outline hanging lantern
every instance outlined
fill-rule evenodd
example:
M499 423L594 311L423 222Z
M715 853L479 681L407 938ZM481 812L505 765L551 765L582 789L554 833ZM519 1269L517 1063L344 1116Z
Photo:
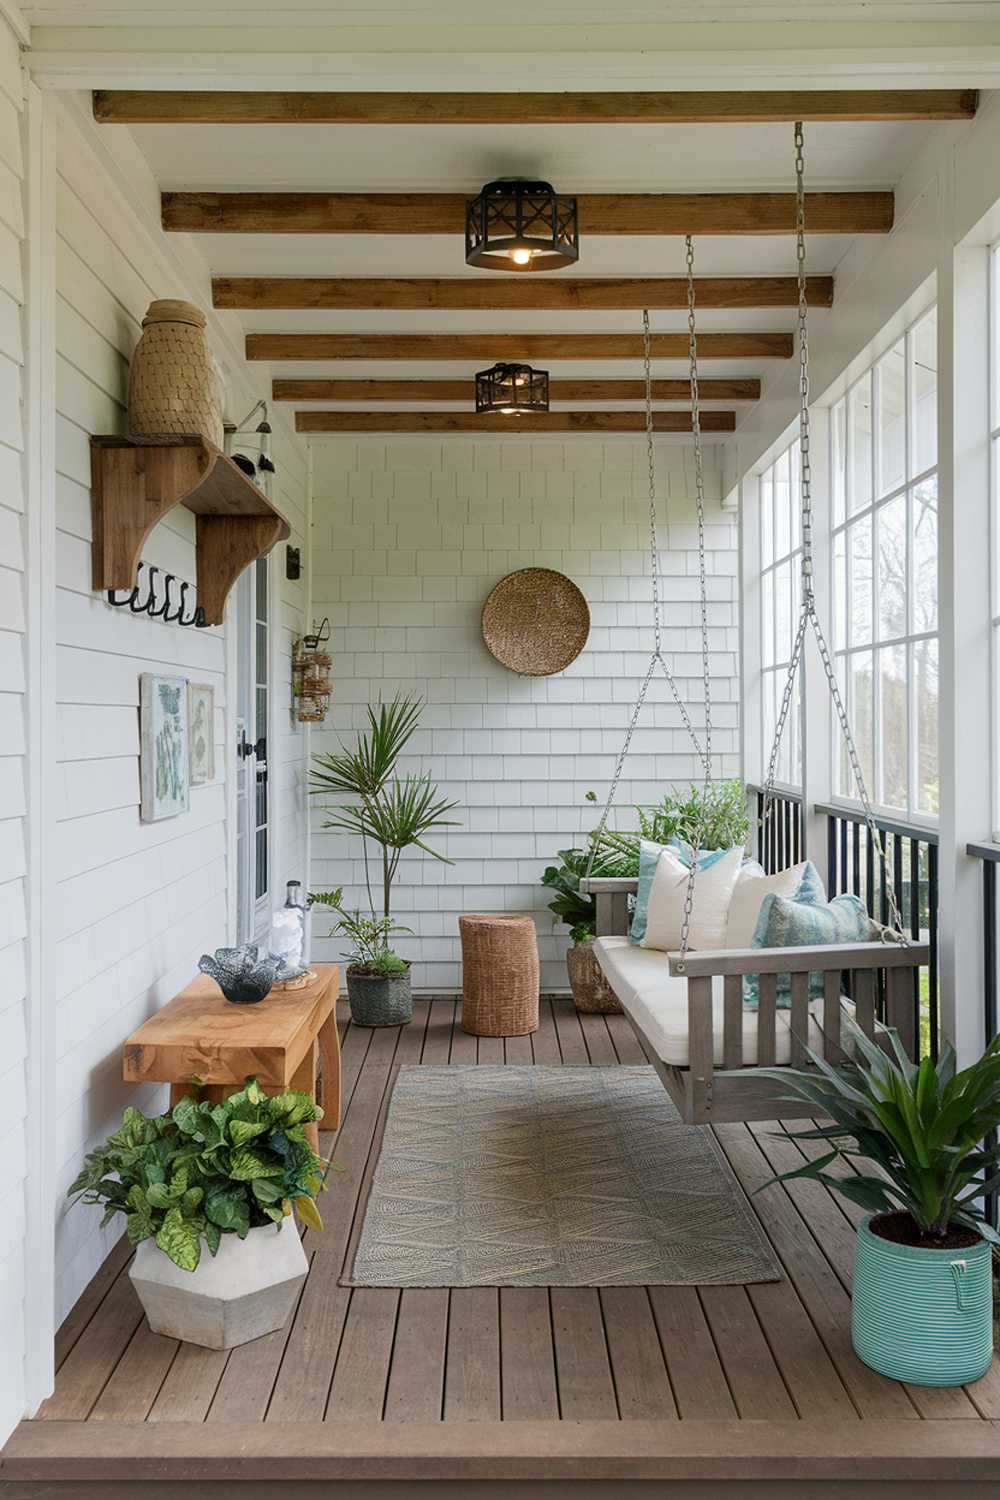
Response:
M546 182L521 179L499 179L487 184L479 195L466 203L466 260L469 265L491 269L533 271L554 269L575 263L579 254L576 198L557 195L552 186Z
M476 402L476 413L501 413L507 415L530 414L549 411L549 376L547 371L537 370L527 364L498 363L489 369L478 372L475 376Z

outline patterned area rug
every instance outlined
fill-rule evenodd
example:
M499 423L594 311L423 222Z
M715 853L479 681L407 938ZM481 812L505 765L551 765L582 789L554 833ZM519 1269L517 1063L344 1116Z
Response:
M410 1067L399 1069L352 1275L345 1285L389 1287L562 1286L741 1284L781 1279L781 1271L745 1196L709 1131L684 1125L650 1067Z

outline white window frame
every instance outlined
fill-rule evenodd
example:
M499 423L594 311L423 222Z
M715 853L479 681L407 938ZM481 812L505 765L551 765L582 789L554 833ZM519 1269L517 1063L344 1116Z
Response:
M788 675L791 648L801 608L801 471L799 438L796 433L757 474L758 492L757 520L759 551L758 589L759 593L760 756L761 776L766 778L778 714ZM802 791L804 740L802 729L803 681L804 663L800 663L798 681L797 767L788 763L793 779L780 777L782 752L788 753L794 704L785 727L774 786L798 794ZM790 576L788 649L779 656L777 641L776 579L779 571L788 568ZM779 553L777 549L777 514L776 485L779 466L788 464L788 545ZM765 508L770 507L770 549L765 546ZM771 606L768 610L768 577L771 581ZM773 696L769 696L768 680L773 681ZM764 647L770 636L770 650Z
M913 630L914 579L913 572L913 496L920 485L937 478L940 464L939 444L935 448L935 463L919 471L913 469L914 406L912 342L916 330L931 316L936 316L936 302L908 321L904 330L857 372L830 409L831 436L830 459L829 581L831 604L832 657L853 729L856 719L851 659L868 653L872 662L872 776L868 792L874 811L888 819L931 828L937 827L938 815L916 806L918 763L916 687L914 648L925 641L940 642L940 605L934 630ZM907 794L905 807L884 801L880 747L881 695L880 651L891 648L902 649L906 654L907 748ZM902 496L905 508L906 566L905 592L906 630L901 634L883 637L879 630L879 581L877 531L878 515ZM904 346L904 478L884 493L879 493L880 422L878 417L880 365L901 341ZM851 529L866 520L871 528L872 560L872 616L870 640L851 645L852 587L849 547ZM869 379L871 396L871 500L856 510L850 511L849 489L854 441L849 415L851 394ZM832 725L831 801L846 807L859 808L859 799L839 786L839 771L842 761L841 730L834 717ZM840 407L844 410L843 493L839 516L837 504L837 445L832 439ZM844 544L845 574L843 595L838 591L837 548L840 537Z

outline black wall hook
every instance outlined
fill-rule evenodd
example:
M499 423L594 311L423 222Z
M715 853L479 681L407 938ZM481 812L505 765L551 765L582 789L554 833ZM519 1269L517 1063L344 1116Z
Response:
M192 587L189 583L169 573L164 573L164 590L162 603L156 603L156 580L160 570L157 566L139 561L136 586L122 598L117 597L118 590L107 589L107 603L116 608L127 607L132 614L145 615L152 619L161 619L168 624L177 624L183 627L207 628L203 607L198 604L186 618L184 613L188 590ZM172 607L171 586L176 583L180 583L180 595L176 608ZM146 569L147 590L144 597L140 597L142 592L142 570Z

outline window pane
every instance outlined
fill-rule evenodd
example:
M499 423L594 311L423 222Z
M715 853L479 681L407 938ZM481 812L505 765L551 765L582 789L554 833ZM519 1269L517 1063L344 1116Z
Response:
M842 531L837 533L834 539L833 627L835 651L843 649L846 643L847 580L846 575L846 534Z
M845 740L836 714L832 715L834 740L834 752L833 763L836 769L835 773L838 795L846 797L852 794L849 760ZM835 663L835 671L842 700L850 713L848 701L846 657L839 657Z
M871 376L870 372L849 392L848 405L849 439L851 456L848 478L848 509L854 513L871 502L872 472Z
M774 559L773 530L773 483L772 470L769 469L760 479L761 532L761 563L763 567L769 566Z
M790 655L791 608L790 593L790 563L786 562L775 569L774 602L776 641L775 650L777 662L787 662Z
M878 429L878 490L882 495L897 488L905 482L906 447L905 442L905 340L901 340L880 362L877 369Z
M881 779L880 800L887 806L905 809L907 805L908 765L906 646L899 645L882 649L879 654L880 674L880 745Z
M790 512L790 545L793 550L799 547L801 540L801 458L799 441L795 441L789 452L790 486L789 500Z
M937 536L937 479L935 475L914 488L912 499L913 553L913 632L935 631L938 623L937 610L938 557Z
M873 783L873 698L872 652L862 652L850 657L850 721L864 778L870 794ZM855 797L857 792L848 770L846 794Z
M774 690L775 675L771 670L762 675L762 764L765 776L769 768L769 761L775 725Z
M845 506L846 460L846 402L842 399L832 410L831 437L833 522L836 526L843 521Z
M913 665L917 751L917 806L921 812L937 814L939 808L938 749L938 645L936 641L924 641L913 644Z
M775 660L774 651L774 574L768 570L762 577L762 638L761 642L762 656L762 666L767 667L772 666Z
M881 508L877 515L878 539L878 608L879 620L878 633L880 639L893 639L907 634L906 613L906 589L907 569L906 546L906 496L901 496Z
M872 575L872 525L870 517L852 526L849 531L851 614L851 645L867 644L872 638L873 602Z
M910 333L911 384L913 405L912 438L912 474L919 474L935 465L937 460L937 384L936 311L932 310Z
M777 461L774 468L775 534L775 556L779 558L786 556L790 549L790 513L789 458L787 451Z

